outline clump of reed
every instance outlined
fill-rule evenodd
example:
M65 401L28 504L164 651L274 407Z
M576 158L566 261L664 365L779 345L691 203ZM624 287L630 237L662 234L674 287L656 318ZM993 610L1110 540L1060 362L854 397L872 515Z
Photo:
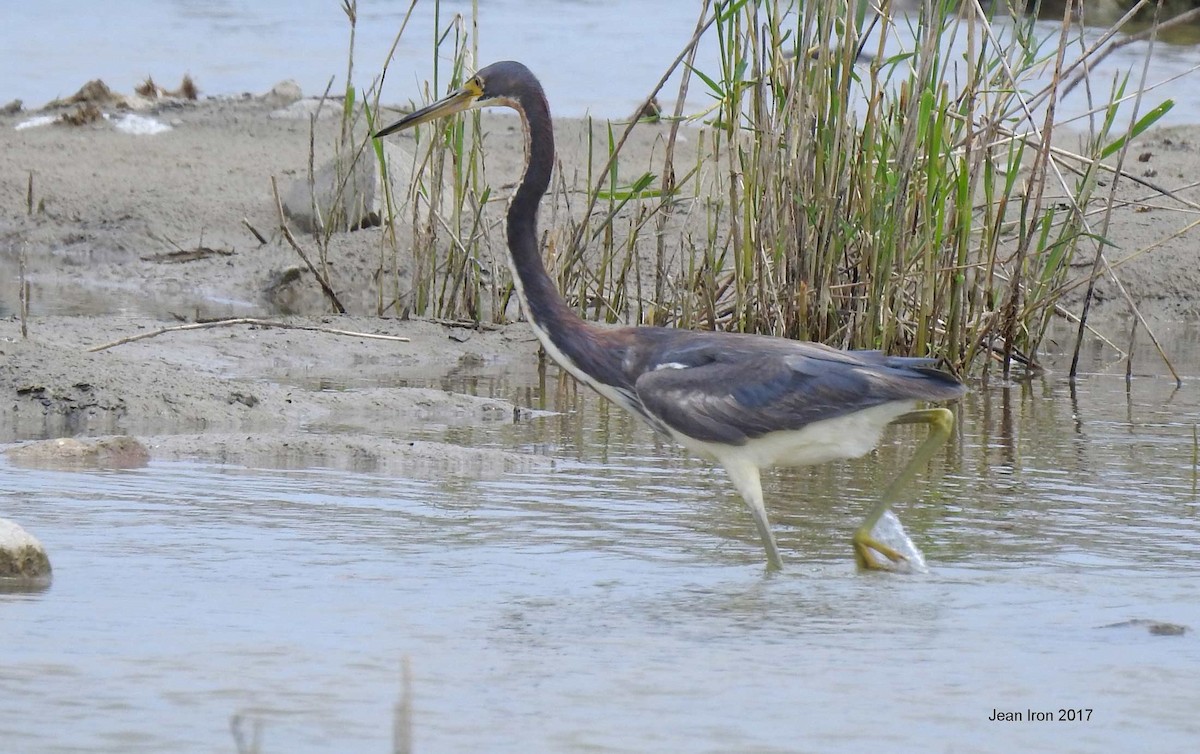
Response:
M1120 166L1134 136L1160 118L1170 104L1122 124L1117 106L1130 82L1119 81L1101 99L1077 153L1057 148L1054 138L1059 98L1099 47L1075 53L1071 8L1066 9L1058 38L1036 38L1031 16L990 17L978 2L924 1L915 17L892 16L889 7L824 0L797 8L786 2L716 3L714 29L721 47L721 70L700 77L717 102L710 115L712 195L729 218L729 233L703 250L718 281L690 280L692 302L678 301L676 310L709 312L711 325L816 340L847 347L939 356L963 371L999 358L1006 373L1011 363L1033 364L1050 320L1057 311L1075 253L1085 246L1099 260L1103 252L1102 232L1089 219L1110 160ZM1049 82L1035 91L1030 89L1037 70L1049 69Z
M489 318L494 307L483 301L489 289L491 300L499 295L489 271L494 261L491 237L496 221L484 226L484 209L492 193L483 174L481 127L478 113L441 123L437 129L416 131L418 149L408 165L392 164L383 143L370 137L381 126L379 98L394 54L420 1L411 0L378 75L359 92L354 86L354 40L358 14L356 0L341 0L350 30L345 90L341 97L340 137L335 150L336 194L332 206L341 208L341 197L365 159L373 160L378 176L381 233L376 281L376 314L478 320ZM435 33L432 45L433 74L424 98L435 99L449 88L460 86L475 70L474 11L470 20L458 13L444 14L439 0L432 1ZM350 229L341 217L324 218L316 237L321 270L326 270L333 233ZM413 179L400 196L394 194L393 172L411 173ZM315 174L312 147L310 153L309 177ZM408 233L396 233L401 224L408 225Z
M336 234L381 223L371 207L350 206L349 197L354 197L355 206L366 197L365 189L368 183L383 194L375 203L382 206L382 215L387 218L386 232L380 237L378 267L374 275L377 293L376 314L409 314L409 291L402 286L400 270L406 264L393 228L397 207L388 178L388 165L382 145L370 135L378 128L379 96L393 55L407 28L418 0L411 0L386 57L370 84L359 90L355 82L355 46L358 18L358 0L341 0L341 8L348 22L348 44L344 87L338 95L333 92L333 77L321 96L319 105L310 116L310 135L307 171L312 216L315 220L311 235L317 251L315 259L306 252L289 228L278 189L272 180L282 235L314 276L334 311L342 314L346 311L331 281L331 250ZM318 187L318 123L328 102L339 107L339 118L332 163L332 187ZM262 241L261 233L251 229Z
M487 208L493 192L486 178L483 156L483 134L479 111L415 132L418 148L412 173L414 178L406 216L412 231L412 265L411 306L416 313L437 318L500 321L503 317L502 294L493 270L504 266L497 257L493 242L504 235L497 232L499 210ZM446 91L462 86L478 67L475 28L478 15L477 3L470 19L460 14L443 15L440 2L434 1L433 79L425 96L427 100L439 99Z
M621 146L635 123L609 124L599 157L586 164L587 200L572 200L561 170L556 178L546 253L564 294L583 316L609 321L767 333L848 347L937 356L961 372L1037 364L1038 349L1054 316L1073 318L1083 334L1087 311L1067 312L1060 303L1064 292L1113 273L1105 258L1105 228L1132 140L1164 114L1171 103L1143 107L1141 88L1129 76L1103 87L1089 79L1088 68L1114 44L1112 34L1086 47L1068 2L1058 36L1038 39L1030 15L989 15L978 1L925 0L915 15L893 14L890 2L703 2L695 36L674 61L686 67L677 100L691 90L707 93L711 106L698 113L676 107L658 164L625 176L619 172ZM492 231L501 220L482 166L480 121L476 114L426 130L408 219L412 221L415 264L412 306L418 315L503 321L512 287L499 277ZM1072 152L1054 141L1058 102L1082 80L1096 103ZM463 80L474 64L467 21L458 16L440 32L434 48L453 45L451 70L427 92L432 99ZM694 45L706 35L717 38L719 70L694 68ZM694 129L691 161L681 162L675 150L680 128ZM1083 278L1071 277L1071 264L1082 250L1096 262ZM1033 84L1040 71L1050 72L1045 84ZM1117 105L1133 101L1132 116Z

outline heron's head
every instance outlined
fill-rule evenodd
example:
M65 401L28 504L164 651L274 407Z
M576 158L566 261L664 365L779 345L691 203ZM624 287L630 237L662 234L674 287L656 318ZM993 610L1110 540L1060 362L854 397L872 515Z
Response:
M460 87L442 99L416 111L381 129L375 134L377 138L466 110L493 105L504 105L523 111L526 98L536 97L544 101L541 85L525 65L514 61L502 61L490 65L480 70Z

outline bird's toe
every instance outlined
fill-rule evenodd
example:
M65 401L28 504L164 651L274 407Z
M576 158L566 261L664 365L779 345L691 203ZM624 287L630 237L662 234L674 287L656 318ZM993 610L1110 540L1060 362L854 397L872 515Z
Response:
M871 570L894 570L894 565L907 562L908 558L893 548L883 544L868 535L861 532L856 532L853 541L856 560L860 568Z

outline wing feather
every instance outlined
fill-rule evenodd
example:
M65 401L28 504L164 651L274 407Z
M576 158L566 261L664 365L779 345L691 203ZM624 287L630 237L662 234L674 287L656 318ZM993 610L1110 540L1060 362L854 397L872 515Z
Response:
M721 335L719 339L695 333L676 344L657 343L653 360L647 360L635 382L635 393L650 418L688 436L705 441L739 445L747 440L778 430L796 430L813 423L894 401L914 400L941 401L959 397L965 389L951 376L933 369L931 360L890 357L875 351L841 351L814 344L771 338Z

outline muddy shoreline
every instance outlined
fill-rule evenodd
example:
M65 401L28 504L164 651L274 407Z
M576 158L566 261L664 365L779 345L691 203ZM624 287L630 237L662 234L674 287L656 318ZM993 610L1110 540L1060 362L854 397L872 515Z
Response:
M548 459L432 443L429 429L450 424L529 420L529 411L506 401L396 385L400 377L438 379L465 371L514 373L531 382L536 379L537 343L523 323L479 330L418 320L373 316L381 297L379 276L380 229L339 234L331 247L332 281L349 314L331 317L327 301L280 233L271 185L308 175L310 110L250 97L172 104L151 113L171 130L148 136L120 132L106 119L88 125L17 128L31 113L0 114L0 447L47 437L133 433L160 459L193 458L258 465L323 465L397 473L499 473L548 465ZM1122 283L1151 323L1177 329L1200 318L1200 234L1189 231L1119 266ZM1178 127L1146 133L1135 150L1138 174L1167 187L1182 186L1200 174L1200 127ZM1169 236L1191 220L1177 208L1131 201L1115 211L1109 231L1114 260ZM293 330L245 326L172 333L89 354L94 346L176 323L223 317L265 317L288 323L406 337L402 343ZM507 193L521 164L521 137L515 117L488 115L487 168L492 181ZM582 189L586 123L566 120L556 123L565 181ZM1103 281L1092 316L1124 335L1128 308L1116 285ZM661 147L665 127L652 125L637 129L628 159L633 166L649 162ZM32 289L28 339L21 336L18 318L18 258L24 254ZM318 121L315 144L332 144L337 123L331 113ZM30 174L36 212L27 213ZM178 251L210 250L181 259ZM1200 202L1194 187L1180 195ZM1128 188L1130 201L1147 190Z

